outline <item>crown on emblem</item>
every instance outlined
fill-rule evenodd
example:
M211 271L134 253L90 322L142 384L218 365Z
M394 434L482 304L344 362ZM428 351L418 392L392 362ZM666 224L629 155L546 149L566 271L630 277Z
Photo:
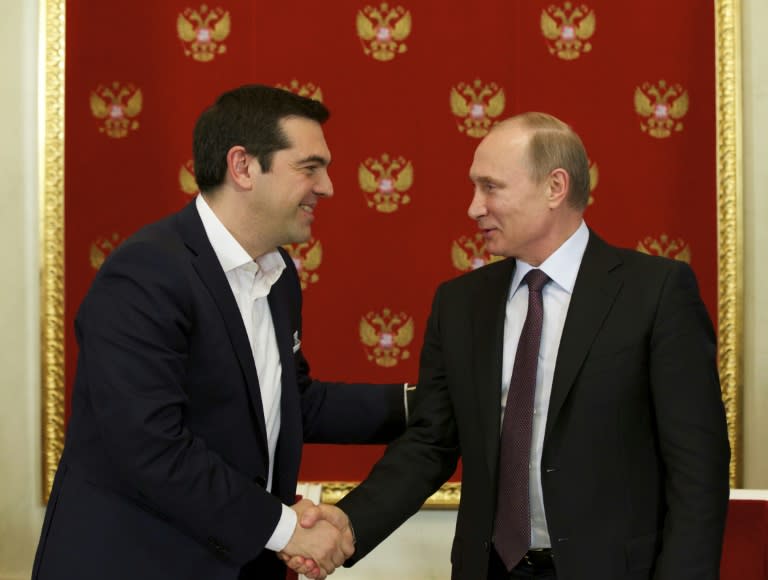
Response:
M634 102L636 113L642 117L641 130L656 138L665 138L670 136L672 130L679 132L683 130L683 124L680 120L686 115L689 107L689 99L687 91L679 84L668 86L665 80L661 80L655 85L647 81L635 89Z
M179 38L183 43L185 55L190 57L199 62L210 62L217 56L226 52L226 47L222 42L230 35L231 23L230 14L221 8L210 9L204 4L198 9L187 8L177 16L177 33Z
M505 92L494 82L485 84L477 78L472 84L461 82L450 90L450 104L453 114L460 119L458 126L459 131L475 138L482 138L488 133L494 119L504 111L505 105Z
M302 290L306 289L310 283L316 283L319 279L319 275L316 271L319 267L322 261L323 249L320 241L312 237L306 242L291 244L286 244L284 247L291 257L299 275Z
M392 367L397 365L399 361L409 359L410 353L406 347L412 342L414 334L414 322L412 317L403 312L393 313L389 308L385 308L380 312L370 312L361 318L359 330L360 337L368 360L382 367Z
M394 59L396 55L401 54L407 51L407 47L404 41L410 34L412 26L412 20L410 12L401 6L390 7L388 3L384 2L377 7L373 6L366 6L357 13L356 23L357 33L361 41L364 53L379 61L388 61Z
M365 195L368 207L373 208L382 213L391 213L395 211L402 205L408 204L411 200L410 196L405 193L411 188L413 181L413 164L402 156L392 158L385 152L380 158L369 158L360 164L358 171L359 184Z
M546 38L549 52L564 60L576 60L580 55L591 51L592 45L589 40L595 32L596 22L595 12L584 4L574 7L571 2L566 2L560 6L552 5L542 11L540 23L542 34Z
M109 86L99 85L96 90L91 92L90 99L91 112L95 118L103 120L103 125L99 128L100 132L105 133L112 138L122 138L127 136L129 132L137 130L140 122L135 118L141 112L143 99L141 90L131 83L123 84L116 81Z

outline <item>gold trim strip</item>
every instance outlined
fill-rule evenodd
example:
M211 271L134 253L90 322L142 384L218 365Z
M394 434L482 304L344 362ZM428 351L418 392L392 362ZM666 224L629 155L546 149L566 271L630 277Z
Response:
M717 126L718 281L718 305L719 365L721 384L728 422L728 436L732 451L730 470L730 487L738 487L741 483L741 390L743 386L742 348L743 342L743 238L742 146L741 9L739 0L717 0L715 20L716 44Z
M40 139L42 145L39 180L40 185L41 265L40 276L41 292L42 440L43 500L47 501L63 446L65 409L64 350L64 128L65 82L65 0L42 0L40 4L40 20L43 37L39 41L45 61L39 76L40 96L44 99L40 125L43 132Z
M422 509L453 509L457 508L459 502L461 491L461 483L446 483L436 492L428 498ZM353 482L318 482L322 485L321 498L321 503L335 504L355 487L357 484Z

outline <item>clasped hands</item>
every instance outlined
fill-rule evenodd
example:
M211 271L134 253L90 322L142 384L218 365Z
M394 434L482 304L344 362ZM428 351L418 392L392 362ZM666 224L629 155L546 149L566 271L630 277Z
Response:
M298 523L291 539L278 556L291 569L314 580L322 580L332 573L354 553L354 537L347 515L337 507L326 504L316 505L305 499L291 506L298 516Z

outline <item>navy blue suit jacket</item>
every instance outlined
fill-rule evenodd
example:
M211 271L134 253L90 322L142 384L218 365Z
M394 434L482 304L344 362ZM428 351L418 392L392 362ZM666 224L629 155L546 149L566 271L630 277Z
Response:
M49 501L33 573L33 579L104 580L279 578L286 570L273 553L263 549L279 520L282 504L293 504L303 442L368 443L389 441L404 429L402 385L353 385L313 381L300 349L293 349L301 334L301 290L295 266L281 249L287 267L268 295L282 366L281 429L276 453L272 493L265 489L268 472L268 451L259 385L248 338L234 297L193 203L180 212L146 227L121 245L103 264L78 312L75 325L80 349L65 447Z

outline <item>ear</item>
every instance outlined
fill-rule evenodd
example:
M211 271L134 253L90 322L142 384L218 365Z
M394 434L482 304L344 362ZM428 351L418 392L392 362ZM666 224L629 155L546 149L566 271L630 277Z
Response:
M252 167L249 156L243 146L238 145L231 147L226 156L227 168L227 174L234 184L240 188L245 189L251 189L253 176L251 175Z
M565 203L568 194L570 182L570 177L565 169L557 168L550 173L547 179L547 196L550 209L555 209Z

